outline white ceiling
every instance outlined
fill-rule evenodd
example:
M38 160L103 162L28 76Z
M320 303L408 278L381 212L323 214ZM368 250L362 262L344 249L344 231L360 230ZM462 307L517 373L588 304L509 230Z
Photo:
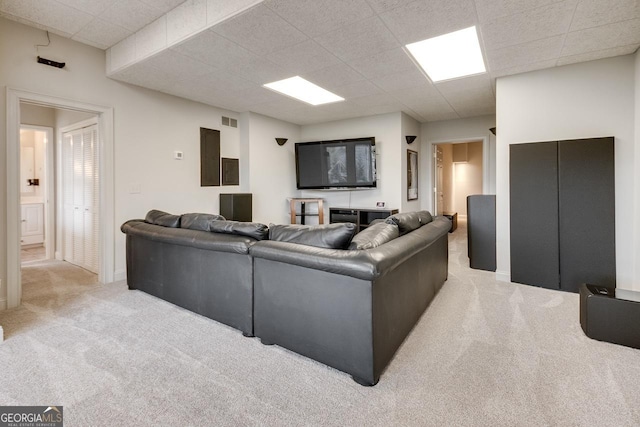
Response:
M129 49L129 61L107 73L111 78L239 112L252 111L299 124L308 124L389 112L403 111L421 122L468 117L495 113L495 78L502 76L631 53L640 46L640 0L264 0L241 12L220 21L221 9L233 9L231 0L0 0L0 15L103 49L113 46L111 54ZM486 74L433 84L417 69L402 47L406 44L472 26L478 27L488 70ZM345 98L343 102L314 107L264 89L261 84L299 75ZM153 53L134 60L136 43L138 51L154 48ZM217 20L207 23L213 14Z

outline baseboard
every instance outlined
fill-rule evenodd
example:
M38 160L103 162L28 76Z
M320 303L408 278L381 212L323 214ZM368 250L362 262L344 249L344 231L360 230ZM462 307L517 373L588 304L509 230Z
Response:
M122 281L126 280L126 270L118 270L114 272L114 282Z
M56 251L54 255L55 259L58 260L63 260L63 258L61 253L62 252Z
M3 329L1 325L0 326L0 343L2 343L4 339Z
M504 282L511 282L510 272L504 271L497 271L496 270L495 275L496 280Z

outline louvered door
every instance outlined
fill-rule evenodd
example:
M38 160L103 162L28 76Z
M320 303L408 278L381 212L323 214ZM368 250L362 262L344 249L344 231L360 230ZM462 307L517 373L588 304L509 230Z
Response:
M94 272L98 272L98 198L99 192L98 169L98 141L97 126L93 125L79 130L68 132L63 135L62 165L63 169L63 203L64 207L63 232L64 260Z

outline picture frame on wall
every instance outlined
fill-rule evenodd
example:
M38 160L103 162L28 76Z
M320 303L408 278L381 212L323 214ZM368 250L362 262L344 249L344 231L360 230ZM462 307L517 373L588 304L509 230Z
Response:
M407 150L407 200L409 201L418 199L418 152L411 150Z

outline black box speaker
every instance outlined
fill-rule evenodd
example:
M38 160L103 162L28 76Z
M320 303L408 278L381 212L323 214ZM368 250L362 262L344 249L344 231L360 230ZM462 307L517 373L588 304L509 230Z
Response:
M224 216L227 220L232 220L237 221L248 222L252 221L252 193L224 193L220 195L220 215Z
M593 339L622 345L635 348L640 348L640 293L636 292L588 284L582 284L579 289L580 297L580 321L582 329L587 336Z

